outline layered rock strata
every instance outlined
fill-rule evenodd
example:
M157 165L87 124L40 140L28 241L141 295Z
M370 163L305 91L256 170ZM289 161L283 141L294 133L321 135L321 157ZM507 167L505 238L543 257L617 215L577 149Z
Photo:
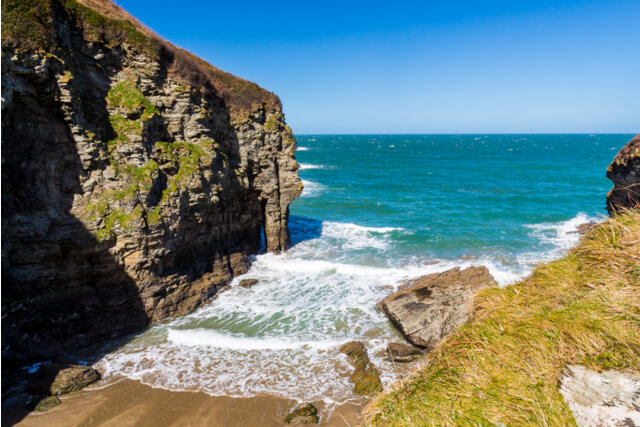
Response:
M8 0L2 3L2 356L5 361L40 358L122 334L167 317L188 313L204 303L235 275L246 272L248 256L264 245L268 251L284 251L289 241L287 225L289 205L303 189L297 174L295 137L285 123L279 98L252 83L232 76L163 41L110 1L84 0L91 8L72 0Z
M640 134L635 137L621 149L607 169L607 176L614 184L614 186L607 195L607 208L610 214L620 211L621 209L640 208Z
M407 286L386 298L378 304L378 308L385 313L394 324L412 344L431 350L437 343L470 318L471 308L475 293L481 289L498 285L485 267L479 266L462 270L455 268L444 272L427 275L411 281Z

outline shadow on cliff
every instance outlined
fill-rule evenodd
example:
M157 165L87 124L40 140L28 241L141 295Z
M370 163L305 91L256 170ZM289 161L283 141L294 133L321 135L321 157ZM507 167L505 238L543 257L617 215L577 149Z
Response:
M14 91L8 105L3 105L2 134L2 425L10 425L18 422L30 412L25 406L24 386L27 375L25 365L48 361L68 363L74 361L67 352L136 331L149 324L136 284L109 251L114 242L98 242L85 225L70 212L76 194L83 192L79 177L85 174L76 145L64 120L60 105L55 102L53 82L33 83L26 78L20 83L35 89L31 92ZM95 106L97 114L108 116L104 102ZM54 379L56 372L52 372L50 380Z

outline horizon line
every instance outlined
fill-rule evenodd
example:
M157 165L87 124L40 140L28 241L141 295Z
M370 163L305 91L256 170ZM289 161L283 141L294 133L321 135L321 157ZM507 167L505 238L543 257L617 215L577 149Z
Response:
M490 132L486 133L480 132L459 132L461 133L440 132L424 133L420 132L394 133L299 133L293 132L295 136L380 136L403 135L411 135L415 136L422 135L426 136L433 135L449 136L470 135L479 135L483 136L496 135L635 135L640 134L640 130L635 132Z

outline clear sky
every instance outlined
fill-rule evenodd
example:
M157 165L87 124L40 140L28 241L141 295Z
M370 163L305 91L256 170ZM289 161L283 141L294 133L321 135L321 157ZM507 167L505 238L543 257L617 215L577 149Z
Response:
M317 1L115 0L119 4L160 35L229 72L256 82L281 96L287 121L296 133L415 133L640 132L640 0L566 1L375 1Z

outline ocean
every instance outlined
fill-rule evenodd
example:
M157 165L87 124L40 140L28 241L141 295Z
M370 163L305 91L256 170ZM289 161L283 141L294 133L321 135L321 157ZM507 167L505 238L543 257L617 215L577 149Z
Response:
M605 177L607 165L632 135L299 135L297 155L305 191L291 206L292 247L283 254L258 254L247 274L235 279L230 289L195 313L148 328L117 350L104 356L97 364L105 378L130 377L152 386L176 390L198 390L213 395L248 396L267 394L306 401L321 400L335 405L353 398L348 377L353 370L338 349L341 344L353 340L364 341L373 362L379 367L386 388L404 372L385 360L383 350L389 342L403 339L375 305L407 279L460 266L485 265L503 287L527 275L538 263L560 258L578 239L577 226L605 216L605 196L612 184ZM248 289L236 285L243 278L256 278L259 283Z

